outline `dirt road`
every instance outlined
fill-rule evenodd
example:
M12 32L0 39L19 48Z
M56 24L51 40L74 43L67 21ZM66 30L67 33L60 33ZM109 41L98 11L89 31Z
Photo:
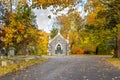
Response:
M112 66L112 65L108 63L103 59L108 58L108 56L54 56L50 57L48 56L44 56L51 58L50 61L30 67L15 74L9 74L0 78L0 80L120 80L120 69L117 68Z

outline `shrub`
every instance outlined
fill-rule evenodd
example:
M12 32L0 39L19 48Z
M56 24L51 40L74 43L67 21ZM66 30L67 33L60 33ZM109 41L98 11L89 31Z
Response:
M78 47L74 46L73 46L71 50L71 53L74 54L83 54L85 52L83 50Z

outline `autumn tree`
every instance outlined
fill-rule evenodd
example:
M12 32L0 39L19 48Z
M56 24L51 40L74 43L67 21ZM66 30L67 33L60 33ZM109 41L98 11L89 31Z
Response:
M108 2L104 1L102 2L105 7L105 10L101 10L98 12L97 19L102 19L102 21L99 21L103 23L102 29L103 28L105 30L109 30L111 34L109 35L113 37L114 37L115 41L116 39L116 44L115 53L114 57L120 57L120 34L119 36L120 29L120 25L119 27L120 23L120 16L119 18L120 14L119 15L120 11L120 5L119 7L120 1L118 0L109 0L111 1L106 1Z
M104 21L104 18L103 20L97 19L97 15L100 10L104 10L105 9L101 2L97 0L89 1L91 0L89 0L86 5L85 8L88 12L88 14L86 18L86 23L87 23L84 28L83 33L87 34L88 35L87 37L86 35L87 40L87 44L85 45L91 45L91 47L93 47L96 54L98 54L98 50L99 46L100 45L107 41L108 41L109 37L106 37L109 35L109 31L107 30L103 30L102 26L103 28L103 23L99 21ZM86 37L85 36L83 37L84 38Z
M101 1L101 0L100 1L96 0L91 1L89 0L87 4L86 9L89 8L88 11L89 12L87 18L87 26L86 26L88 30L87 32L91 34L92 31L93 36L91 36L91 38L94 37L96 38L90 40L90 41L93 40L92 42L96 44L97 44L96 47L96 54L97 52L98 46L106 42L106 41L108 42L112 40L112 41L116 40L116 46L115 53L117 53L113 56L118 57L119 51L119 37L118 39L119 34L118 36L119 29L118 24L119 26L119 5L118 7L119 1L113 0L108 1L104 0ZM109 45L109 47L113 45L110 43L106 45Z
M60 26L60 29L63 36L66 38L68 37L68 34L70 30L71 26L70 27L71 23L71 22L68 16L64 15L60 16L58 16L57 19L57 24L61 25Z
M85 19L81 17L79 12L75 11L74 11L70 13L69 12L69 17L70 15L72 25L71 25L74 30L77 31L78 36L79 34L78 39L78 45L80 45L82 39L80 39L81 35L80 37L81 33L81 32L84 28L85 23Z
M18 48L19 50L20 46L19 48L20 45L23 49L23 52L26 53L27 44L30 44L28 43L32 41L30 40L34 40L35 30L34 28L36 27L33 25L33 20L35 17L32 11L31 12L31 8L26 4L22 6L17 9L19 11L12 13L12 14L9 19L9 24L5 26L7 27L4 28L5 33L4 42L7 47L12 46L14 46Z
M58 28L52 28L50 35L50 37L51 39L55 37L56 36L58 32Z
M47 54L47 50L48 42L48 33L38 30L37 34L36 35L37 39L37 43L35 44L36 46L36 51L35 49L36 53L37 54L42 55L43 54Z

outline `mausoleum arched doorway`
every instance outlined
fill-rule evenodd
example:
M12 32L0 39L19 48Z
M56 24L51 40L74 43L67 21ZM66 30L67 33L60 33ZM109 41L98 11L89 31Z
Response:
M63 53L62 46L63 45L57 44L55 51L56 54L62 54Z

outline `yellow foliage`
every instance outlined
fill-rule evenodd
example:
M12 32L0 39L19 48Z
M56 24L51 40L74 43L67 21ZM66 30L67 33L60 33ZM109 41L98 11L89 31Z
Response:
M11 45L12 45L12 38L14 35L13 34L16 30L13 29L9 27L4 27L5 35L4 39L3 40L6 46L7 44ZM10 43L11 44L9 44L9 43Z
M38 0L39 3L44 4L46 1L47 0Z
M47 49L48 41L48 34L44 32L39 31L38 34L37 38L38 42L37 40L38 47L44 52L42 53L47 53Z
M23 33L22 31L24 31L25 30L27 26L24 25L18 22L17 28L16 29L18 30Z
M22 0L24 5L25 3L26 5L26 1L28 0Z
M19 36L17 36L17 40L16 40L18 44L21 40L21 37Z
M27 38L29 36L26 34L25 33L24 38Z
M79 35L78 35L77 31L75 31L71 30L69 33L69 42L71 46L74 45L78 45L78 39Z

